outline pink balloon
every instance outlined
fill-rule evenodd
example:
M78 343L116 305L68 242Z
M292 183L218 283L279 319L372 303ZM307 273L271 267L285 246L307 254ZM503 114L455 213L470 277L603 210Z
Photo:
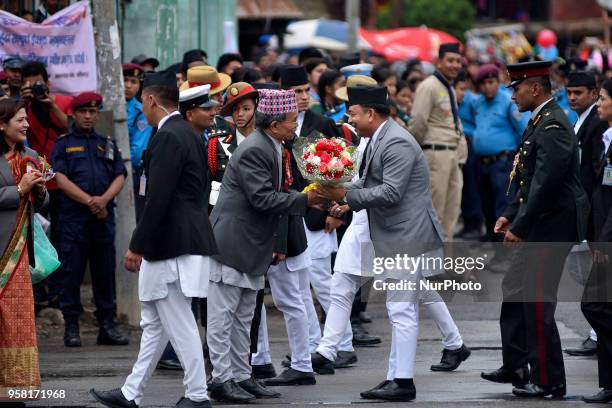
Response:
M557 38L556 34L552 30L546 29L544 29L538 33L536 40L536 42L540 47L547 48L557 43Z

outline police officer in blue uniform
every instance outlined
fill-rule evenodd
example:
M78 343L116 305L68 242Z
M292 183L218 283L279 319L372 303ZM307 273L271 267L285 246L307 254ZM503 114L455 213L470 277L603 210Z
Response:
M455 236L467 239L477 239L481 238L482 218L481 198L479 190L477 173L478 169L478 160L473 150L472 143L472 139L475 128L474 117L472 110L472 104L478 95L470 89L466 89L468 78L466 71L461 71L455 80L453 85L457 99L458 105L458 112L466 138L468 149L468 157L466 162L462 169L464 182L462 193L461 208L461 212L463 223L463 229Z
M81 343L78 319L83 310L80 297L80 288L88 262L91 274L94 303L96 307L95 315L100 325L97 343L108 345L128 345L128 338L118 331L114 320L116 313L115 276L115 246L114 198L123 186L127 172L116 144L109 136L100 135L94 130L102 97L96 93L86 92L74 98L71 105L75 122L71 132L60 137L54 145L52 157L58 185L60 191L58 208L58 252L61 263L59 271L61 281L60 298L60 307L64 316L65 326L64 344L68 347L79 347Z
M152 132L152 127L149 126L142 111L142 105L138 98L141 86L141 81L145 70L142 66L132 63L123 65L124 85L125 93L127 117L133 180L136 214L137 220L144 205L144 197L138 194L139 184L141 172L143 154L149 142Z
M509 187L509 176L517 148L521 140L521 136L528 123L529 115L520 113L511 99L510 93L505 89L500 89L500 71L498 67L492 64L485 64L479 70L475 79L481 93L472 102L472 113L475 126L472 138L472 147L478 162L478 181L487 233L486 240L502 239L499 235L493 233L495 222L501 216L513 197L512 191Z

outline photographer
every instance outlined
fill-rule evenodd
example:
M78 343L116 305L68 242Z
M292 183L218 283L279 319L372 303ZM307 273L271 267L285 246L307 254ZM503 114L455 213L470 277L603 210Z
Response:
M71 98L66 96L56 95L51 95L49 89L50 85L46 68L41 62L31 61L22 66L22 75L23 85L21 89L21 98L25 101L28 118L31 126L28 141L30 147L46 158L50 158L53 146L58 136L68 131L68 119L67 114Z

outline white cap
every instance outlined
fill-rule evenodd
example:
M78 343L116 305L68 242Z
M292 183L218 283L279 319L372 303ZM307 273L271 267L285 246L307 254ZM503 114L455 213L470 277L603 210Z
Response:
M197 107L211 107L218 106L217 102L209 98L210 84L206 84L186 89L186 90L180 91L179 98L179 104L184 105L187 109Z
M358 64L351 65L341 68L340 70L347 78L350 76L359 74L361 75L370 76L373 69L373 65L366 63L362 63Z

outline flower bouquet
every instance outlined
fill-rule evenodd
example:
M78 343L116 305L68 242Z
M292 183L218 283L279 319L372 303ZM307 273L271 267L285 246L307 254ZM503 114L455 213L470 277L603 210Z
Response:
M316 189L316 185L337 185L341 183L351 181L359 169L359 157L357 147L352 145L343 139L337 138L297 138L294 143L293 147L293 151L299 170L304 178L314 183L306 187L305 191Z
M48 162L44 156L40 156L39 161L37 161L33 158L29 157L26 157L23 163L26 172L40 171L42 173L42 177L45 182L49 181L55 177L55 173L52 167Z

